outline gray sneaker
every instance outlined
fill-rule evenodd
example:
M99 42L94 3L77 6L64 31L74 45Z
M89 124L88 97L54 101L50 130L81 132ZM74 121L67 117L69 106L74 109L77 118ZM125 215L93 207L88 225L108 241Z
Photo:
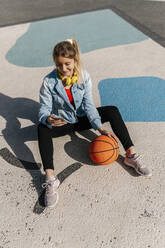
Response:
M140 155L136 155L136 154L131 158L125 157L124 162L125 165L132 167L136 170L137 173L143 176L150 177L152 176L152 174L149 170L149 169L143 166L142 156Z
M45 188L46 188L45 195L45 206L48 207L52 207L53 209L57 203L59 199L59 195L57 190L60 184L60 182L58 178L54 179L56 180L50 180L47 182L42 184L42 187Z

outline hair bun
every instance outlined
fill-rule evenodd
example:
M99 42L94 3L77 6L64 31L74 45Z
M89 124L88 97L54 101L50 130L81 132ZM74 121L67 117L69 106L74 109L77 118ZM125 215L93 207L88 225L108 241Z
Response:
M71 39L66 39L66 41L70 42L73 46L73 40Z

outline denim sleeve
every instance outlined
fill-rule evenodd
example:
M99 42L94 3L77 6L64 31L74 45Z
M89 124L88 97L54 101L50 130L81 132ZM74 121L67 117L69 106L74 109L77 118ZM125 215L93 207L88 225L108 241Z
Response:
M39 122L40 122L45 125L49 128L52 128L52 126L47 123L46 120L48 116L50 116L52 109L52 95L49 89L48 84L46 79L44 79L43 83L40 89L40 101L39 118Z
M85 92L83 98L83 103L85 111L89 121L94 129L95 130L99 129L102 125L100 116L94 104L92 94L92 84L90 76L86 72L86 78L84 83L85 87Z

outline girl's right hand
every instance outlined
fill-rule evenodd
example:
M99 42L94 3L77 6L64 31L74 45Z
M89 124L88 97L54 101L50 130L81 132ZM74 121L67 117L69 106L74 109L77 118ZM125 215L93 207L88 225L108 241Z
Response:
M68 123L62 118L55 118L55 117L52 113L47 119L47 121L50 125L55 127L58 126L62 126Z

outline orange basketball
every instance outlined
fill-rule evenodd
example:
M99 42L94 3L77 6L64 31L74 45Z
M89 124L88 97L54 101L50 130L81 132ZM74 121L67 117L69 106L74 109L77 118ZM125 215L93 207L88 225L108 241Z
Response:
M118 143L114 138L106 136L107 135L101 135L97 137L90 143L89 149L89 153L90 157L94 163L102 165L107 165L113 163L117 158L119 154L119 147Z

